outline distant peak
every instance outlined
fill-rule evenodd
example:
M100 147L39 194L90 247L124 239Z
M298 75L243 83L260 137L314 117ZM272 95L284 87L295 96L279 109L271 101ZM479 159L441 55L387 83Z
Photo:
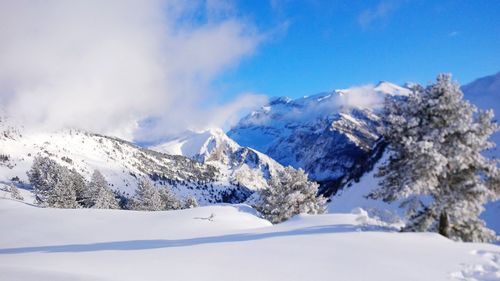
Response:
M375 86L374 90L381 93L391 95L406 95L410 94L410 90L406 87L404 87L385 81L381 81Z
M286 104L292 101L292 99L288 97L284 96L280 97L276 97L272 98L271 99L269 104L271 105L280 104Z
M404 87L404 88L411 89L418 85L418 83L412 82L405 82Z
M375 87L378 87L384 85L394 85L394 84L387 81L382 80L378 82Z
M381 88L385 87L396 88L402 88L402 87L396 84L386 81L380 81L376 84L375 88Z

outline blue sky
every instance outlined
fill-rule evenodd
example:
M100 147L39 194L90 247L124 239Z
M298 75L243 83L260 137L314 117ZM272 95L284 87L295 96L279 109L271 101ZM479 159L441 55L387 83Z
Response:
M27 127L47 130L71 127L116 136L129 140L153 140L185 130L232 126L245 113L267 102L269 96L298 97L336 89L375 83L384 80L402 84L408 81L425 84L433 80L438 73L450 71L461 84L500 71L500 0L454 0L436 1L414 0L376 0L368 1L328 0L220 0L97 1L61 1L0 1L0 28L0 46L0 101L1 109Z
M260 32L266 35L264 40L254 53L219 77L214 87L222 93L223 99L229 99L236 93L249 91L272 96L284 96L297 97L333 89L378 82L384 80L401 84L410 81L427 84L440 72L451 72L460 83L465 84L479 77L500 72L500 1L461 1L390 0L374 1L306 1L241 1L234 2L240 16L254 23Z

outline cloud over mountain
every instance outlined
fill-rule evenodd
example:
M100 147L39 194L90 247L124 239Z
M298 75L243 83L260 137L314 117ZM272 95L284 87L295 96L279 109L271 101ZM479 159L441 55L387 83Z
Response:
M137 128L141 121L152 117L157 121L148 137L164 134L178 126L192 125L203 126L217 121L198 116L212 110L203 104L216 95L210 91L210 83L224 70L235 65L245 56L251 55L263 37L252 23L237 17L235 11L222 1L93 1L0 1L0 97L0 101L6 113L31 127L44 128L76 127L103 133L113 134L130 139L140 139L144 137ZM221 105L232 113L239 110L240 98L233 103ZM260 102L263 98L253 95L246 95L244 99L249 103ZM217 120L226 120L217 115Z

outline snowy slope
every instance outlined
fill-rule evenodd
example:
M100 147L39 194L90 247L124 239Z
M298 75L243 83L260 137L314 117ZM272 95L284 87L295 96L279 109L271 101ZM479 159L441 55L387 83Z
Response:
M386 160L388 156L384 155L377 163L373 169L365 174L356 182L350 182L329 199L331 200L328 204L328 213L350 213L357 208L361 208L365 210L373 217L377 217L383 221L396 222L402 222L404 217L404 213L402 209L399 208L397 202L389 204L384 202L381 200L375 200L366 198L367 195L378 187L379 179L374 176L375 172L379 167L381 162Z
M195 196L201 204L228 201L243 201L248 191L245 187L238 186L237 182L231 183L221 173L219 169L213 166L200 163L182 156L173 156L141 148L131 143L118 139L76 130L64 130L52 133L26 132L19 126L14 126L4 119L0 123L0 155L5 156L0 159L0 182L9 182L14 178L18 178L23 183L27 183L26 173L30 168L34 157L38 155L50 157L59 163L70 168L74 168L88 179L95 168L100 170L110 183L112 188L120 191L127 195L133 195L139 179L143 178L152 180L159 187L168 186L180 197Z
M358 214L335 214L312 216L300 216L276 226L254 216L252 209L244 205L226 206L212 206L185 210L164 212L147 212L87 209L71 210L37 208L9 200L0 199L0 220L2 224L0 235L0 280L109 280L149 280L241 280L351 280L397 281L404 280L440 281L449 280L497 280L500 276L500 247L489 244L456 243L435 234L425 233L397 233L381 227L377 222L369 219L362 212Z
M251 190L255 190L267 187L267 180L284 168L283 166L264 154L250 148L242 147L226 135L222 129L216 128L198 132L191 131L187 131L177 136L173 137L161 144L151 147L152 150L174 155L182 155L203 163L216 167L220 170L223 177L229 178L231 182L236 182Z
M462 89L468 99L469 99L481 107L493 108L496 112L500 108L499 104L500 86L500 72L496 73L496 74L480 78L466 85L462 86Z
M312 179L325 183L334 189L348 179L358 177L360 173L352 171L363 170L362 166L373 164L366 162L377 143L379 137L375 130L379 120L377 112L381 105L385 96L409 95L410 90L387 82L382 82L375 86L358 87L340 90L292 100L288 98L277 98L259 110L253 112L244 118L228 132L229 136L241 145L251 147L268 155L283 165L290 165L297 168L303 168Z

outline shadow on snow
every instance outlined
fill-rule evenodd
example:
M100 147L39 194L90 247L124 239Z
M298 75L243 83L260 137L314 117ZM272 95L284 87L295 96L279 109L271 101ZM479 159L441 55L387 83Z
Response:
M69 252L116 251L143 250L166 248L191 246L207 244L222 243L241 242L266 239L278 237L289 236L311 235L315 234L338 233L360 231L359 227L347 224L343 225L331 225L310 227L286 231L282 231L263 233L246 233L184 239L177 239L169 240L165 239L145 240L136 240L82 244L57 245L29 247L9 248L0 249L0 254L16 254L40 252L52 253Z

